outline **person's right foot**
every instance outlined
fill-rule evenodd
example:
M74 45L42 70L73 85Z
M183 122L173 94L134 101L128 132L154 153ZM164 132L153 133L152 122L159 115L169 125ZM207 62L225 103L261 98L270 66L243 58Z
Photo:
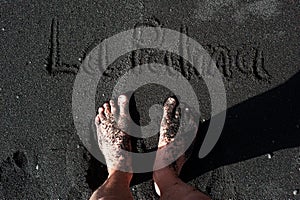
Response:
M163 150L168 145L172 143L174 144L175 149L171 149L163 152L163 157L171 159L187 145L188 145L184 136L191 137L195 136L197 129L197 123L194 118L194 113L187 107L183 108L183 110L179 110L176 106L176 99L169 97L164 105L163 117L161 122L160 135L159 139L158 148ZM184 164L190 156L192 151L188 150L174 162L166 167L160 169L153 172L153 176L155 187L156 192L160 195L160 191L158 185L161 182L166 180L166 177L171 177L178 178L179 175ZM179 127L181 118L183 118L182 122L187 122L186 124L182 124L181 132L177 131ZM179 137L174 138L177 134ZM156 159L161 159L160 157Z

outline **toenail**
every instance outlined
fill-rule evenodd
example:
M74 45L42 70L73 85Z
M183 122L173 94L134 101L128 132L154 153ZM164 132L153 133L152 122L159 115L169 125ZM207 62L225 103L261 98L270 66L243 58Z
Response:
M175 103L175 99L171 97L169 97L168 100L170 103Z
M99 116L97 115L95 120L96 122L96 124L100 124L101 121L100 120Z
M121 95L120 97L119 95L119 101L123 103L124 102L128 99L127 98L125 95Z

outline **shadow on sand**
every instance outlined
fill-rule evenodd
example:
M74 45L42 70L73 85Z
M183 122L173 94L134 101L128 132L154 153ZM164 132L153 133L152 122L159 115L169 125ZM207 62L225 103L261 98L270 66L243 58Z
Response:
M197 147L194 152L193 156L186 164L185 169L190 169L183 171L182 179L189 180L198 176L206 172L217 168L226 165L246 160L279 150L289 148L300 146L300 106L299 108L300 96L299 90L300 82L300 72L299 72L283 84L275 88L260 95L256 96L233 107L228 109L226 120L222 134L213 150L203 159L198 159L197 155L200 147L200 141L204 139L199 136ZM209 122L204 122L198 131L198 135L206 131Z

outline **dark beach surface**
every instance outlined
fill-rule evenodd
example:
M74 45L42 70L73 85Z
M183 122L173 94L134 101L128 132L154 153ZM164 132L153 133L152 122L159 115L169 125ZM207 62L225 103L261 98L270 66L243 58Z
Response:
M210 102L205 85L200 80L193 83L198 97L202 114L198 138L192 157L183 169L182 178L200 190L207 193L214 199L300 199L300 63L299 56L300 8L299 1L293 0L282 1L276 0L244 1L231 0L205 1L79 1L8 1L0 0L0 7L0 106L1 110L0 131L0 199L88 199L92 192L104 181L107 174L105 166L91 156L76 133L72 113L72 94L75 77L86 55L104 39L126 30L142 25L163 27L183 32L201 44L215 60L222 75L227 94L227 117L221 137L212 151L203 160L197 157L199 149L210 119ZM95 98L97 107L108 100L116 80L131 66L146 63L155 60L164 64L163 53L147 49L122 57L111 65L108 78L98 83L98 90ZM162 102L170 92L160 86L148 85L136 91L135 98L142 126L148 122L148 110L153 104ZM158 199L154 192L151 173L134 174L131 189L135 199ZM155 145L155 138L142 140L137 140L136 151L141 152L149 151ZM175 55L170 55L172 65L188 77L185 68L188 65Z

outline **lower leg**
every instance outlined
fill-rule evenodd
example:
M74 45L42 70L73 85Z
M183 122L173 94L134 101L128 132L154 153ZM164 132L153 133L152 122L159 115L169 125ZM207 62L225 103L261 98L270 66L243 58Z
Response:
M107 179L93 194L90 199L91 200L102 200L111 199L115 200L124 199L133 199L132 195L129 188L130 182L132 178L132 174L130 173L118 171L111 171Z
M195 199L200 200L210 200L210 198L193 187L185 183L178 177L176 172L172 169L170 167L166 167L157 171L155 171L153 177L156 184L160 192L161 197L160 200L176 199L191 200Z

